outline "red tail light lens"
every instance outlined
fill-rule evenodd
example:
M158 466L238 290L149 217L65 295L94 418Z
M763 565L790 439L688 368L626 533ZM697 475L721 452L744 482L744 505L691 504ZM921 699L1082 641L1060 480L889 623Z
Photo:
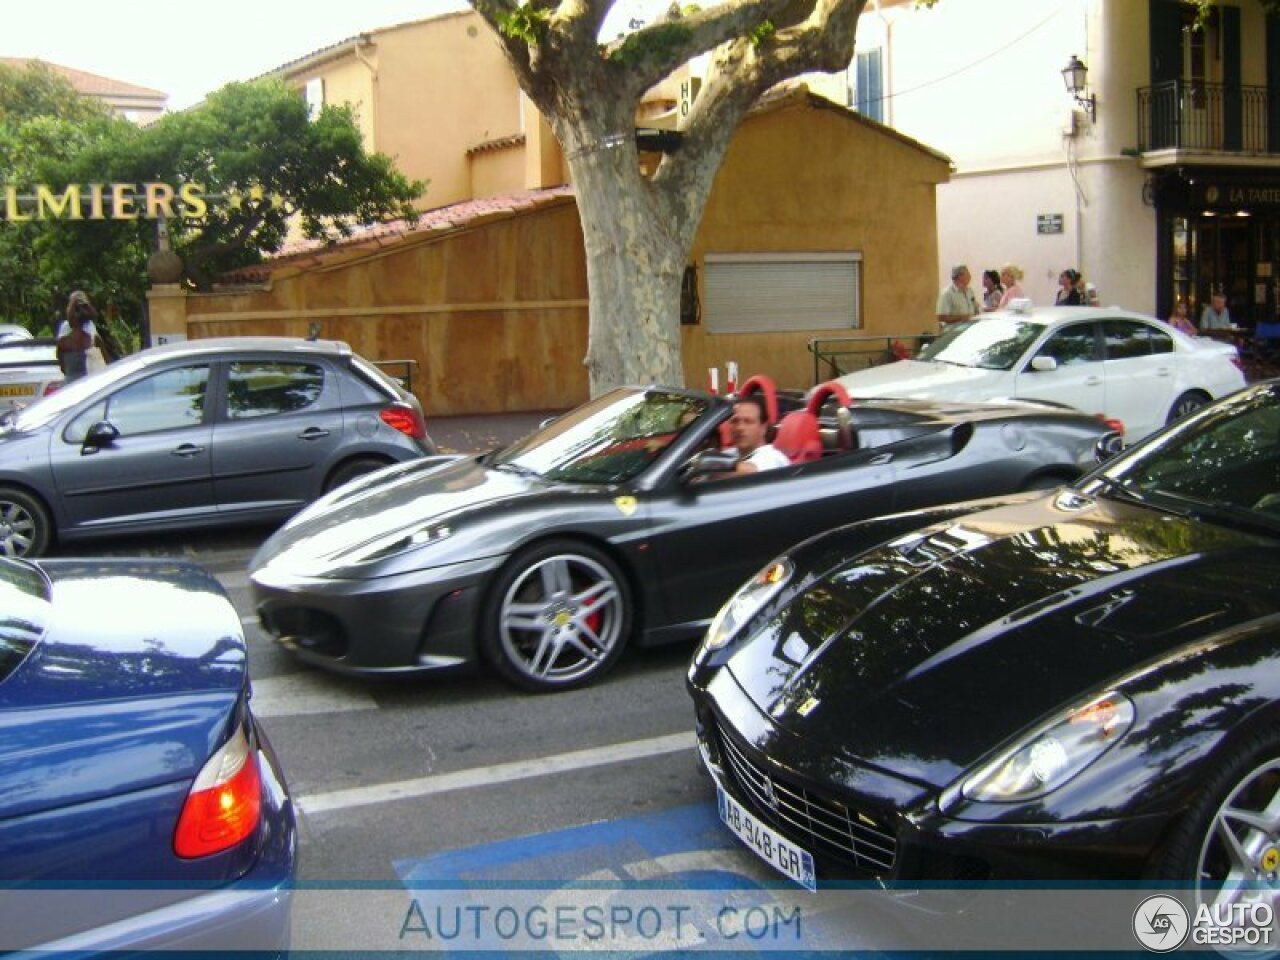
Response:
M180 815L174 838L174 850L179 857L192 858L207 856L230 848L248 838L258 827L261 811L261 782L257 759L243 731L239 729L234 737L211 757L197 776Z
M1114 418L1110 418L1100 413L1094 416L1110 429L1115 431L1123 435L1125 428L1122 420Z
M381 420L392 428L412 438L421 440L427 437L425 422L417 410L407 404L396 403L380 410L379 415Z
M43 391L43 395L46 396L53 394L64 384L64 381L59 380L57 381L51 381L47 383Z

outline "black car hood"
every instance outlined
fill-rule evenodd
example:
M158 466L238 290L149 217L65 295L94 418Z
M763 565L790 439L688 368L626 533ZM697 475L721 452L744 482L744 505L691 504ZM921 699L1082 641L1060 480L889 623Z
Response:
M932 536L912 535L855 556L839 556L839 542L825 541L796 556L799 575L813 582L728 660L732 673L754 702L782 728L812 741L814 749L892 770L923 784L942 787L1006 739L1041 719L1046 713L1206 635L1272 613L1280 576L1280 551L1272 540L1108 500L1095 501L1067 492L966 517Z
M313 572L319 576L327 572L330 564L352 549L435 521L454 520L478 507L502 504L549 489L551 484L534 476L488 468L479 457L441 458L413 461L372 474L344 489L340 497L323 499L294 518L264 544L250 565L252 571L271 566L296 573Z

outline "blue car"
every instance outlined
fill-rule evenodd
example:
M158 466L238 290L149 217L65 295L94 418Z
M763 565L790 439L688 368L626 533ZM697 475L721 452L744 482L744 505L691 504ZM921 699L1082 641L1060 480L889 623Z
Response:
M249 950L282 954L288 950L290 893L295 873L297 837L294 809L279 765L249 706L248 658L240 620L219 584L202 568L183 561L116 559L26 561L0 558L0 951L38 949L90 954L138 950Z

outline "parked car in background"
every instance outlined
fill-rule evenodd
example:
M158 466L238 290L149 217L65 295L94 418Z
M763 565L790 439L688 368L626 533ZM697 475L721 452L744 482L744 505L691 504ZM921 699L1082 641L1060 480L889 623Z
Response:
M234 608L215 578L194 564L168 559L50 560L40 564L0 558L0 805L0 951L47 950L44 956L171 955L189 950L223 956L247 949L283 956L290 942L290 901L297 846L295 814L280 767L252 711L243 628Z
M360 475L386 465L435 453L418 400L343 343L285 338L228 338L177 342L128 356L22 409L0 431L0 554L40 556L56 542L88 537L284 519L315 498Z
M1273 903L1276 885L1280 767L1280 381L1239 391L1119 455L1070 487L891 516L829 532L774 558L723 607L693 659L688 675L702 754L720 789L720 812L742 840L799 883L822 886L844 876L889 880L1154 879L1196 888L1208 904Z
M1086 470L1117 435L1093 417L1036 404L941 404L906 401L849 405L834 386L780 419L776 445L794 459L791 466L724 479L734 460L719 452L720 430L734 409L730 398L674 388L619 388L565 414L526 438L492 454L407 463L366 477L318 501L270 537L249 565L261 626L309 663L341 672L372 674L438 670L486 662L509 682L530 690L559 690L594 681L615 663L630 639L648 644L694 638L741 579L768 557L798 539L840 523L909 507L1062 482ZM766 383L772 419L802 397L780 398Z
M1186 414L1245 385L1240 358L1234 345L1188 336L1151 317L1114 308L1031 307L985 314L973 320L951 325L920 351L917 357L847 374L837 379L853 397L915 397L952 400L1039 399L1065 404L1084 412L1116 419L1124 424L1126 441L1133 442Z
M14 340L25 340L32 339L33 335L29 329L22 325L9 323L0 323L0 344Z
M56 341L50 338L35 339L29 337L0 340L0 414L29 404L55 391L62 385L63 375L56 357Z

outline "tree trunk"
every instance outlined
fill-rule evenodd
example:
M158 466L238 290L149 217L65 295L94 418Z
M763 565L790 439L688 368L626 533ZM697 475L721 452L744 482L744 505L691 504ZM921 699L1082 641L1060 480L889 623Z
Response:
M688 245L669 222L659 215L652 189L640 174L632 135L619 142L570 153L570 164L584 236L589 294L589 345L586 360L592 397L620 385L656 383L671 386L684 385L679 317L681 287Z

